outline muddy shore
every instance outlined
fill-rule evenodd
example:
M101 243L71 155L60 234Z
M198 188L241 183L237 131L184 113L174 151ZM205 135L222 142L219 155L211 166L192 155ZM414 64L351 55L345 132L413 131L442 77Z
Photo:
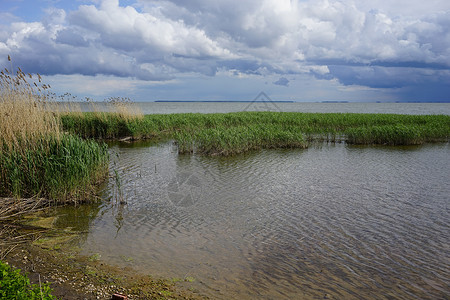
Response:
M59 299L69 300L74 299L110 299L113 294L117 293L125 295L130 299L208 299L201 295L190 285L189 281L154 278L150 275L138 274L130 267L122 268L107 265L95 257L87 257L79 254L79 249L75 248L69 243L76 233L53 229L51 225L53 220L45 217L45 211L38 214L19 219L4 221L0 222L0 253L2 260L14 267L18 268L27 273L31 283L39 284L39 280L43 283L48 283L55 292L51 293Z

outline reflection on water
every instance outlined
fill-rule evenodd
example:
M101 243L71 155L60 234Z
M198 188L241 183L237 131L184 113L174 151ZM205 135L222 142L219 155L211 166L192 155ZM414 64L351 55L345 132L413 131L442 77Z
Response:
M450 297L450 239L449 182L450 174L449 144L414 147L358 147L339 144L333 145L321 144L305 150L277 150L263 151L227 158L177 154L171 143L145 144L111 145L111 169L118 172L121 188L126 204L119 204L115 199L117 179L112 178L105 192L105 202L99 206L88 207L82 214L78 210L62 211L58 224L88 231L80 245L86 254L100 253L103 260L113 264L131 266L140 272L175 278L195 277L195 286L202 292L214 298L255 299L329 298L342 299L436 299Z

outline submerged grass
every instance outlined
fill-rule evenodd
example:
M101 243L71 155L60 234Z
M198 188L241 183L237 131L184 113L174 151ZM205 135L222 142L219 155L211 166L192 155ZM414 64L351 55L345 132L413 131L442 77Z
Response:
M412 115L333 113L301 113L279 112L236 112L238 113L146 115L126 120L113 114L99 115L95 113L73 114L66 114L61 117L63 129L84 137L112 138L131 137L135 139L157 137L166 137L175 139L180 153L191 153L195 152L211 155L230 155L256 149L266 148L307 147L307 142L316 140L332 142L343 141L353 144L377 144L400 145L420 144L428 142L447 142L450 137L450 116L444 115Z
M86 141L77 136L66 134L61 131L60 118L52 103L48 99L46 92L49 86L41 83L41 78L38 74L35 82L31 74L25 74L19 67L17 74L12 75L12 64L10 70L5 68L0 74L0 197L46 197L57 202L65 202L70 200L83 201L92 196L91 192L96 182L106 175L108 163L108 154L106 146L92 141Z

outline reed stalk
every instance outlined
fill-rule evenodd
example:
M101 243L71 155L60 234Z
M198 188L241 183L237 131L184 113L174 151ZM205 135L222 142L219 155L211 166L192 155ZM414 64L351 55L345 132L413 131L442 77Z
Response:
M42 83L42 79L40 75L25 74L20 68L12 75L12 64L10 70L6 68L0 72L0 197L17 197L37 198L44 197L50 199L57 203L72 201L83 201L89 199L92 195L95 183L106 175L108 154L106 145L84 140L79 137L63 133L60 124L60 114L48 97L48 90L50 86Z

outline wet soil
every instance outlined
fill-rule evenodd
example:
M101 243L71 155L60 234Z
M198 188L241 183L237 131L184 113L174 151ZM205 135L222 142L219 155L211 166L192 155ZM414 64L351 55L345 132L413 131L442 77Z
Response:
M53 290L53 295L60 299L111 299L113 294L119 294L126 295L128 299L208 299L195 291L193 287L189 287L189 282L177 282L173 280L154 278L149 275L137 274L132 268L121 268L107 265L94 257L86 257L78 254L78 250L69 244L71 240L76 234L72 232L65 232L51 228L53 220L42 216L32 216L32 221L24 219L17 221L0 223L0 240L2 260L7 262L12 266L26 272L32 283L48 283Z

